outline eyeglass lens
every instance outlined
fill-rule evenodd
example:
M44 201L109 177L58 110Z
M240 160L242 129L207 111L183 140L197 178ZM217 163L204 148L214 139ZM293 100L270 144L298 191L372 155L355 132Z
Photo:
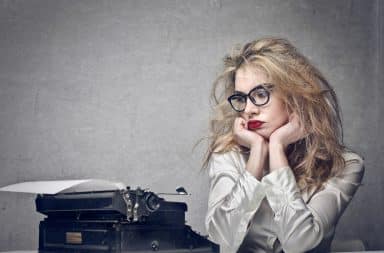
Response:
M240 112L245 110L247 99L248 96L252 103L258 106L261 106L266 104L269 100L270 94L268 90L264 87L260 85L250 91L249 94L244 94L238 93L231 95L228 99L229 102L234 110Z

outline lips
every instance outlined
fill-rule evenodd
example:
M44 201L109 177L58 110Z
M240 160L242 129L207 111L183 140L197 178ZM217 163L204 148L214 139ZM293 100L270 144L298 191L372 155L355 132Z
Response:
M260 128L264 122L263 121L251 120L253 121L249 121L248 124L248 129L250 130L254 130Z

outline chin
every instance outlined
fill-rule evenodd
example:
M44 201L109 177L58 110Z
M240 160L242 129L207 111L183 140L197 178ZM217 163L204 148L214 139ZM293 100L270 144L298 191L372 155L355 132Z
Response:
M257 129L259 130L254 131L265 139L268 140L269 140L269 139L271 135L273 133L265 129Z

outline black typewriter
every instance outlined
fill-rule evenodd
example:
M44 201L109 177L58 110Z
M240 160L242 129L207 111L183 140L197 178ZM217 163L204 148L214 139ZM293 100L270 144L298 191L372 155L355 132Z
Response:
M118 253L123 252L151 252L155 251L176 253L180 252L219 252L219 247L204 237L193 231L190 226L185 224L185 214L187 207L186 203L167 201L151 191L140 189L132 189L128 187L120 190L114 190L83 192L60 193L52 195L48 194L38 194L36 200L36 210L47 216L40 222L39 231L39 252L69 252L73 253L104 252ZM183 188L179 188L178 192L183 192Z

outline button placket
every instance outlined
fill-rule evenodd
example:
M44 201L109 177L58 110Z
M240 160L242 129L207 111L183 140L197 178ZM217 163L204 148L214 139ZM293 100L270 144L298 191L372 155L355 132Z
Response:
M267 239L267 244L269 248L273 249L274 244L277 238L274 236L272 236Z
M281 217L281 214L279 213L274 213L274 219L275 221L279 221Z

